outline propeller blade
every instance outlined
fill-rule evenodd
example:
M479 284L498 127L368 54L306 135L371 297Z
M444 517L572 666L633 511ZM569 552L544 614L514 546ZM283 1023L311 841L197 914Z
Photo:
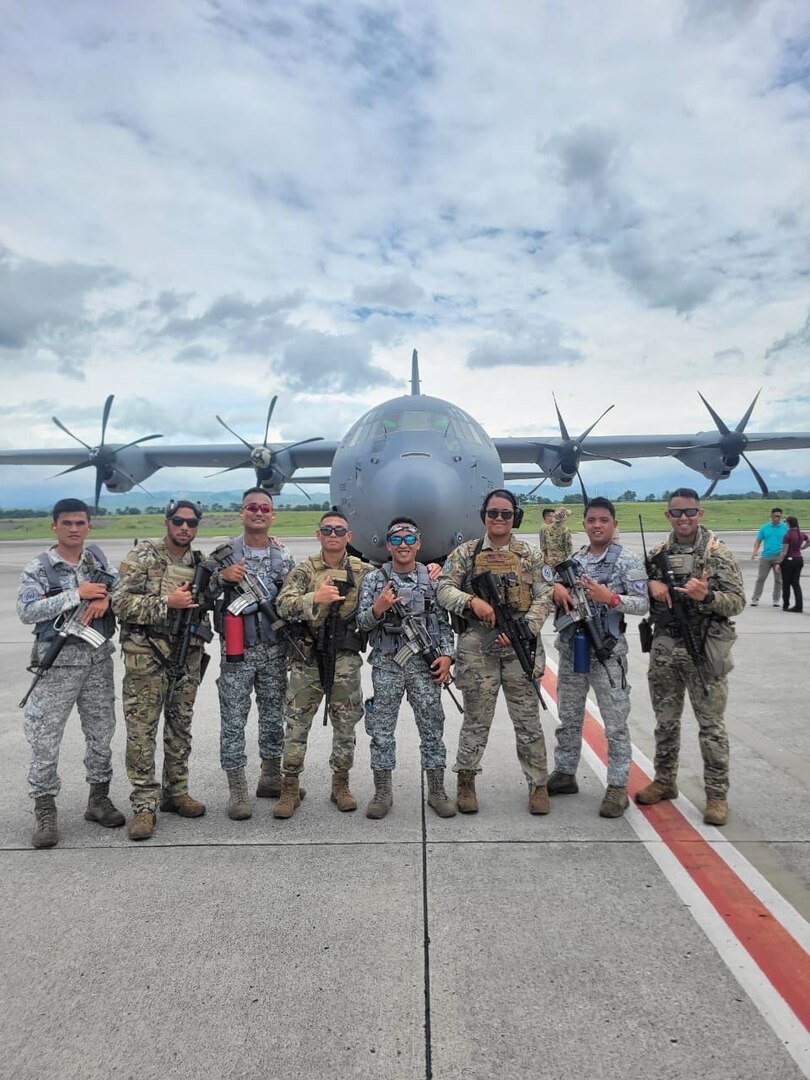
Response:
M163 437L163 434L154 434L148 436L142 437L122 446L115 448L115 452L116 454L131 447L141 444L141 443Z
M301 485L294 481L289 481L306 497L308 501L312 501L310 496L301 486Z
M718 430L724 435L730 434L730 430L723 420L716 412L701 393L698 391L699 396L706 407L715 423Z
M760 488L763 498L767 497L769 493L768 487L764 479L751 462L749 458L743 453L741 456L749 467L757 482Z
M561 435L563 439L568 440L570 439L570 437L558 406L555 395L552 394L558 419Z
M52 420L55 424L59 428L70 437L83 446L89 451L93 449L91 447L68 429L55 415Z
M154 498L154 496L141 482L137 481L133 475L128 473L116 466L112 471L125 479L145 492L150 498Z
M740 421L735 430L739 433L743 432L749 420L762 389L760 388L748 409Z
M277 400L277 394L272 399L269 406L266 423L265 433L263 441L263 445L267 445L268 434L272 416Z
M239 463L237 465L220 470L212 474L205 474L205 478L208 478L220 475L246 467L252 467L252 463L250 459Z
M627 467L632 467L632 463L623 459L616 457L594 454L588 451L583 450L581 453L581 458L589 458L595 460L605 460L621 464Z
M104 445L105 441L106 429L112 405L115 396L111 394L107 398L103 409L102 420L102 424L100 445ZM97 507L97 499L96 501L96 509Z
M239 435L217 414L216 418L225 429L236 438L251 452L255 448L247 442Z
M611 405L585 430L579 438L578 442L582 443L594 428L600 421L615 405Z
M86 468L92 467L93 463L89 460L74 465L48 478L49 479L64 475Z
M585 505L588 501L588 496L579 470L578 469L576 474L580 485Z
M103 483L103 478L101 470L97 468L96 471L96 475L94 497L93 507L96 512L98 511L100 494ZM107 404L111 404L111 396L108 400ZM103 438L103 431L102 433L102 440Z
M292 444L281 447L274 453L279 453L291 450L291 449L318 441L323 441L323 437L311 437Z
M545 482L549 478L547 474L541 479L539 483L532 488L528 494L529 496L534 494Z
M702 499L706 499L712 494L716 487L718 483L720 478L716 477L711 483L709 487L703 495L702 494Z

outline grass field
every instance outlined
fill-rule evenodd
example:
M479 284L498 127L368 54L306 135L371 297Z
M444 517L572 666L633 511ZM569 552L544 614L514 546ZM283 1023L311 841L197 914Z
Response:
M706 503L704 522L708 527L721 531L754 530L769 519L769 511L774 500L719 500ZM93 532L96 538L143 538L160 536L164 530L162 515L112 515L95 519ZM666 527L663 502L616 503L619 526L624 533L638 532L638 515L642 515L645 529L660 530ZM20 540L46 538L52 536L49 517L0 520L0 540ZM320 511L279 511L273 530L275 534L281 536L314 535L320 515ZM241 531L237 513L213 513L205 516L199 533L201 537L232 535ZM777 500L787 514L794 514L805 528L810 524L810 500L783 500ZM537 532L540 517L540 506L528 506L522 532ZM572 505L572 525L577 526L581 520L581 506Z

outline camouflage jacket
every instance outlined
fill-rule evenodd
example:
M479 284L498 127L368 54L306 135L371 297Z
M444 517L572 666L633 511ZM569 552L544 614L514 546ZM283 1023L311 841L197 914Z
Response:
M534 636L538 636L545 620L554 610L552 595L553 572L538 549L531 547L527 542L510 535L508 549L516 553L520 559L522 577L530 585L532 601L525 618L528 629ZM475 549L479 541L474 539L464 543L451 552L444 564L437 586L437 600L442 607L461 617L469 617L467 607L473 595L471 587ZM469 628L487 630L483 623L472 618ZM493 549L493 545L485 538L481 550Z
M546 562L553 566L571 557L573 550L573 542L572 535L566 524L566 520L572 512L565 507L559 507L555 510L552 525L540 525L539 542L540 551Z
M694 558L693 577L700 577L707 571L709 588L715 593L711 604L700 604L691 602L699 615L727 618L740 614L744 609L746 602L741 571L737 561L722 540L704 526L699 526L694 546L685 546L676 542L674 533L650 551L650 560L663 549L669 554L691 554ZM663 576L657 567L648 567L651 580L663 580ZM651 606L653 620L667 606L654 602Z
M167 547L165 539L157 541L143 541L126 555L119 568L119 578L112 594L112 608L122 624L121 633L122 643L139 632L132 629L139 627L150 628L155 635L167 635L169 628L169 611L166 589L162 582L167 569L173 565L194 569L204 558L201 552L189 548L180 559L173 558Z
M291 570L277 598L276 607L281 618L291 621L306 622L314 626L320 626L325 620L332 605L314 603L314 594L319 586L332 569L351 572L353 583L347 596L339 606L339 612L342 619L348 621L356 613L360 587L365 576L374 567L353 556L346 555L338 568L331 568L325 563L320 553L309 556Z

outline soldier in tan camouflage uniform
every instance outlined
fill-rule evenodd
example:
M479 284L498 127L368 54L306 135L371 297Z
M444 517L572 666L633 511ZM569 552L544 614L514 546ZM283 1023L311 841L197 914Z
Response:
M359 654L366 645L355 625L360 585L371 566L346 553L351 536L346 517L335 510L322 515L317 532L322 551L307 558L290 572L277 598L277 610L281 618L302 624L301 646L309 662L293 656L284 712L286 731L283 754L281 798L274 809L274 818L290 818L300 804L299 778L303 770L308 737L314 716L324 695L316 643L322 643L323 631L333 604L339 605L336 628L334 680L329 699L329 715L333 730L330 764L333 773L331 799L342 812L356 810L357 802L349 788L349 773L354 761L355 728L364 713L360 674L363 663Z
M539 533L539 547L545 561L553 567L564 560L570 558L573 552L573 542L572 535L566 524L567 519L571 516L571 510L563 505L556 508L550 507L544 507L542 511L542 522Z
M456 682L464 697L464 716L454 771L458 773L457 808L463 813L475 813L479 809L474 784L487 743L499 688L503 688L508 710L515 729L518 757L529 786L529 812L542 815L549 812L546 748L539 716L539 703L534 690L523 671L508 638L502 633L489 647L484 639L496 620L492 606L472 592L472 578L478 573L489 571L506 580L515 613L523 617L530 632L538 637L534 673L537 678L544 672L545 658L539 635L543 623L554 608L552 593L553 572L536 548L512 535L513 519L518 526L523 514L511 492L498 489L489 494L480 512L487 529L483 539L466 542L452 552L444 566L437 590L437 601L461 622L456 664Z
M661 550L668 554L675 580L675 592L685 598L688 623L701 654L698 664L688 653L680 626L673 617L670 593L659 566L648 566L654 630L648 676L652 704L656 716L655 780L635 794L636 801L645 805L676 797L681 718L686 690L699 725L699 739L704 765L704 780L706 795L704 822L718 826L726 824L729 777L729 747L724 718L728 694L727 675L734 665L730 652L737 636L730 618L742 612L746 602L740 569L733 555L718 537L700 524L703 514L696 491L682 487L671 494L666 515L674 529L667 540L650 552L650 563Z
M191 581L203 555L190 547L202 514L202 506L186 500L170 501L166 511L166 537L160 541L143 541L121 562L120 576L113 593L112 608L122 623L121 638L126 672L123 683L123 707L127 730L126 763L128 777L132 786L131 800L135 813L128 832L133 841L151 838L159 799L161 811L197 818L205 813L205 805L188 795L188 760L191 748L192 710L201 679L204 652L201 637L192 638L186 664L175 684L169 701L170 669L177 642L170 636L171 613L196 607L191 591ZM164 757L162 786L155 781L155 754L158 725L164 707Z

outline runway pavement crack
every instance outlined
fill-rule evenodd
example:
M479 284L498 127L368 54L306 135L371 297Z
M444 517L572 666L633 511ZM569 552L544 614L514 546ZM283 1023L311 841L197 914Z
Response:
M430 965L430 946L427 865L427 830L426 811L425 770L421 769L421 812L422 884L423 926L423 947L425 1014L424 1030L425 1034L425 1058L426 1080L432 1080L432 1037L431 1014Z

